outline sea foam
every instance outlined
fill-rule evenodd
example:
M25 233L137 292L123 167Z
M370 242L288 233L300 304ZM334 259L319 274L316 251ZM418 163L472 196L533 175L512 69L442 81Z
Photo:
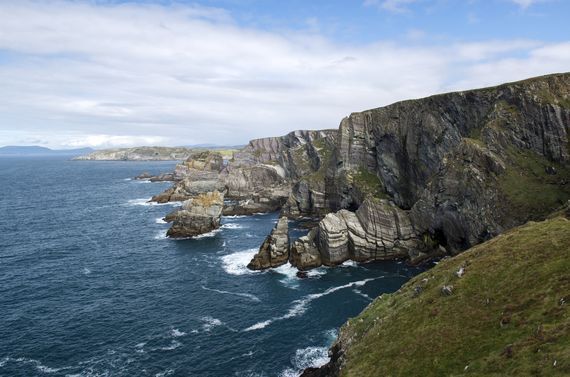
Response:
M253 271L247 268L247 265L251 260L258 250L257 248L247 250L233 253L222 257L222 266L227 273L233 275L243 275L256 273L256 271Z

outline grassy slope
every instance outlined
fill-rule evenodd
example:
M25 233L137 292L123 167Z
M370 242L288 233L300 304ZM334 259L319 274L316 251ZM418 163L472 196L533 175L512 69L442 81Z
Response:
M473 248L456 257L445 260L432 269L416 277L394 294L380 296L359 316L343 327L341 339L350 343L341 376L430 376L453 375L570 375L570 320L568 316L570 301L570 220L560 217L539 223L529 223ZM442 295L441 288L444 284L454 286L454 293L449 296ZM458 278L455 273L462 265L465 269L464 275ZM413 291L418 286L424 287L419 295Z

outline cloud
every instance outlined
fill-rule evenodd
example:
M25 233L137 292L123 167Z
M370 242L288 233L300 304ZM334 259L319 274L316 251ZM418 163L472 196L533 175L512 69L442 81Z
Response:
M407 6L418 1L419 0L365 0L364 5L367 6L374 6L380 9L385 10L396 13L403 13L409 11Z
M329 40L314 32L303 34L298 32L276 33L240 26L222 9L180 5L150 5L145 3L113 5L88 2L44 1L0 2L0 145L19 144L26 140L42 140L46 146L123 146L141 144L184 145L197 143L240 144L257 137L280 135L296 129L336 128L342 117L351 112L386 105L394 101L425 96L454 89L466 89L558 71L565 71L570 64L568 43L549 43L525 40L501 40L435 45L427 44L428 38L409 40L410 45L387 41L356 45L348 45Z
M509 0L513 3L519 6L520 8L525 9L526 9L535 4L548 1L549 0Z

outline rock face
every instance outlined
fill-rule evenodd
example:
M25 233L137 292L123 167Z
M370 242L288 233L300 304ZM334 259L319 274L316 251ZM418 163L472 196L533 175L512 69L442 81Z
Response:
M287 262L289 258L289 246L288 223L288 219L285 217L281 217L269 236L266 239L260 248L259 252L254 257L247 267L253 270L258 270L281 266Z
M322 261L321 256L315 242L317 231L316 227L310 231L308 235L295 240L290 251L290 263L292 265L300 270L306 270L318 267L322 265Z
M220 226L220 220L222 212L224 196L220 192L215 191L201 194L184 202L181 209L166 217L167 221L172 221L172 225L167 234L168 237L177 238L183 238L192 237L209 232L216 229Z
M418 252L424 249L424 245L413 230L408 213L387 200L368 198L355 213L345 210L340 211L326 215L312 234L294 244L295 252L292 252L292 264L302 269L318 267L318 261L327 266L332 266L340 264L350 259L358 262L404 258L416 260L424 255L411 254L412 251Z
M307 217L322 221L309 235L292 244L291 262L302 270L322 264L335 265L349 259L360 261L405 258L415 262L443 253L457 253L530 219L540 219L570 199L570 152L568 148L570 127L570 74L558 74L477 90L444 94L416 100L399 102L385 107L352 114L341 122L338 130L296 131L283 136L253 140L226 162L214 153L197 154L176 168L176 185L153 199L160 202L186 200L204 192L216 190L225 193L224 215L238 215L281 210L281 215L294 220Z
M411 209L410 220L417 234L428 238L454 253L483 241L529 219L542 217L570 197L570 188L567 183L570 178L568 139L570 123L570 74L558 74L477 90L444 94L417 100L399 102L385 107L352 114L341 122L336 145L326 177L325 195L332 210L359 208L371 187L381 188L374 196L391 198L399 208Z

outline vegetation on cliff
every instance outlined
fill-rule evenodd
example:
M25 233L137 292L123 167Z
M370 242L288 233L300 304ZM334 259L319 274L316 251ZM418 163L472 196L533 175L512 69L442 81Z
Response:
M338 341L333 347L333 361L322 369L306 374L321 376L382 376L501 375L570 375L570 318L568 314L570 283L570 221L562 215L539 223L531 222L502 234L455 257L443 260L436 267L414 278L394 294L380 296L360 315L343 326Z

